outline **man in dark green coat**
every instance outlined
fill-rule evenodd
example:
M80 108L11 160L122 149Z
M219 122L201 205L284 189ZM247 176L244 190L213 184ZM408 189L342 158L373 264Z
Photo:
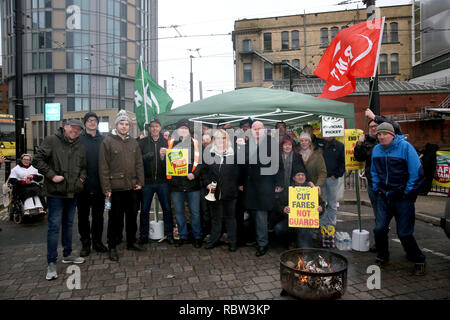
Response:
M84 258L72 256L72 229L76 206L76 195L82 191L84 182L86 178L86 154L84 146L79 139L80 134L83 128L83 124L78 119L71 119L66 122L63 128L60 128L56 134L45 138L33 160L33 165L45 178L44 183L47 197L48 211L47 254L47 258L48 266L46 278L48 280L56 279L58 276L56 270L58 240L59 236L59 230L62 229L62 235L61 240L63 248L63 263L84 263Z

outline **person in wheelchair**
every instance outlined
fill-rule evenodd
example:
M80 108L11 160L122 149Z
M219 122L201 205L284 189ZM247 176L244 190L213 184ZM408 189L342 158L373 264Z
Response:
M9 178L9 182L13 188L13 197L17 197L23 203L24 215L28 215L32 209L38 209L40 213L45 213L44 207L45 203L44 197L41 186L38 184L43 180L43 176L37 172L39 171L31 165L32 156L29 154L22 154L18 163L11 171Z

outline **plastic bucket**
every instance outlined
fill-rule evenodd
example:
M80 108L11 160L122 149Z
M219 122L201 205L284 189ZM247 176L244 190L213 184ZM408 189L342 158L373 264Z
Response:
M150 223L150 227L149 238L153 240L158 240L164 237L164 222L161 220L157 222L155 221L151 221Z
M363 230L355 229L352 233L352 249L356 251L369 251L370 244L369 243L369 233L367 230Z

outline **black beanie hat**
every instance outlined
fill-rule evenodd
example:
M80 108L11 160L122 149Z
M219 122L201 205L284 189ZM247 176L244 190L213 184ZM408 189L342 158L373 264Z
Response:
M297 164L293 164L292 171L292 177L293 177L300 172L305 174L306 176L306 171L304 167L304 166L299 165Z
M187 127L187 128L191 129L189 120L185 119L183 119L179 120L176 124L176 129L177 129L183 126Z
M99 119L96 113L92 112L87 112L89 113L86 113L83 119L83 124L85 124L89 118L90 117L95 117L97 119L97 123L99 123Z

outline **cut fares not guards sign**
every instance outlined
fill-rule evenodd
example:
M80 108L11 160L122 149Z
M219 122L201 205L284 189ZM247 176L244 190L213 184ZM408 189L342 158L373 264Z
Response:
M318 201L318 188L316 187L313 188L309 187L289 187L289 205L290 209L289 218L289 227L308 228L319 228L319 222Z
M165 151L167 152L166 163L166 174L172 176L187 176L188 172L188 149L172 149Z

